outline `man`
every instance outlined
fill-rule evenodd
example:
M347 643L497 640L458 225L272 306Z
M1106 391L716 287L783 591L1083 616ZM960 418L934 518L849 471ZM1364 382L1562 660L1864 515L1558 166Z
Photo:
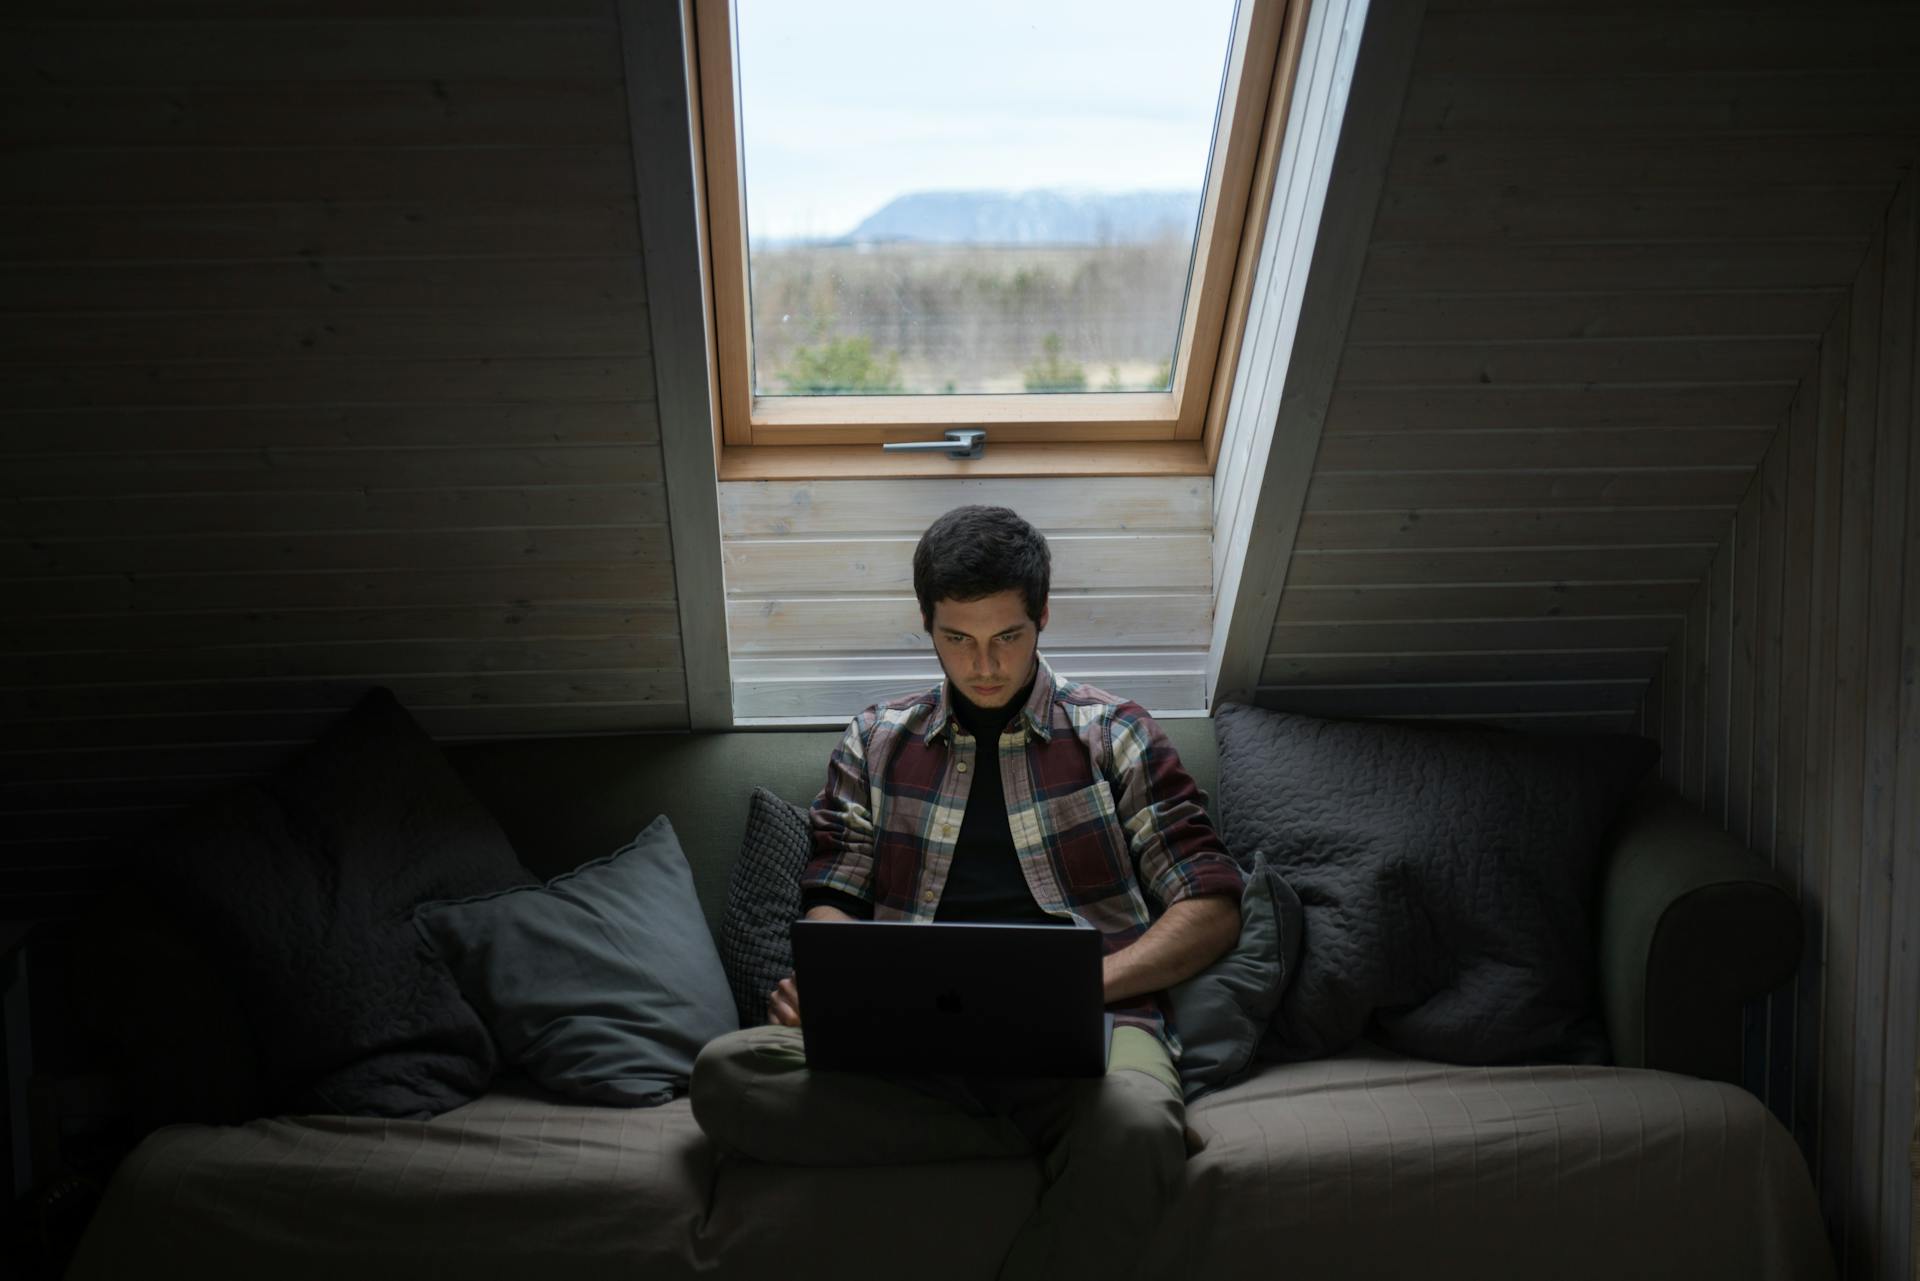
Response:
M1209 965L1237 941L1243 877L1212 829L1198 790L1160 729L1139 705L1055 676L1036 648L1049 616L1050 553L1042 536L1008 508L965 506L945 514L924 533L914 553L914 588L946 680L932 690L868 707L848 726L811 813L814 853L801 878L807 918L1062 923L1078 913L1103 933L1105 997L1116 1024L1105 1078L1069 1082L890 1078L807 1072L801 1034L802 996L790 977L769 996L770 1025L720 1037L698 1057L691 1086L695 1116L715 1142L765 1161L818 1165L888 1163L1039 1152L1049 1189L1007 1254L1003 1277L1122 1277L1136 1259L1183 1171L1185 1118L1174 1060L1179 1043L1158 994Z

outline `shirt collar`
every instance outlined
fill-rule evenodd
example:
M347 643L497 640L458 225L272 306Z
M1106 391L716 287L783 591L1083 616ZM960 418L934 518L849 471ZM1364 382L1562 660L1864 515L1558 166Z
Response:
M1036 650L1036 670L1032 689L1018 717L1043 743L1051 739L1051 712L1056 679L1047 661ZM923 736L924 741L930 744L948 730L953 722L950 682L943 676L936 698L934 710Z

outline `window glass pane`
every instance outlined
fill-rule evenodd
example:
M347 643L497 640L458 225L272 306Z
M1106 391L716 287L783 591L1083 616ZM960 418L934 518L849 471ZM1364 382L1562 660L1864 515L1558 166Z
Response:
M757 395L1163 391L1169 387L1233 22L1233 0L1133 3L1110 0L1046 0L940 5L883 0L736 0L737 71L749 257L754 389Z

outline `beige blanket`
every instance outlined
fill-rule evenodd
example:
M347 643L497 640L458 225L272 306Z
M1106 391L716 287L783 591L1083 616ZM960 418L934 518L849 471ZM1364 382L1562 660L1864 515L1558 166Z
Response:
M644 1111L607 1110L500 1091L427 1123L312 1117L267 1119L239 1127L172 1126L151 1136L119 1170L74 1262L69 1281L185 1276L343 1279L490 1278L867 1277L986 1278L1041 1187L1031 1162L992 1161L856 1170L806 1170L715 1160L683 1101ZM1189 1161L1187 1187L1164 1221L1143 1276L1305 1280L1410 1277L1826 1281L1834 1273L1811 1183L1792 1138L1754 1098L1737 1088L1663 1073L1598 1067L1462 1068L1411 1060L1363 1044L1358 1054L1276 1067L1194 1106L1189 1120L1208 1146Z

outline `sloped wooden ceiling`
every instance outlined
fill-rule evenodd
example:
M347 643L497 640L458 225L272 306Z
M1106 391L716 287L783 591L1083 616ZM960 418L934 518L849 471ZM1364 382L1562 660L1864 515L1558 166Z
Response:
M1255 697L1263 704L1313 712L1492 719L1533 727L1627 728L1800 383L1814 371L1820 336L1842 303L1899 182L1920 149L1920 5L1701 7L1437 0L1427 8L1328 415Z
M11 6L0 18L0 111L9 144L0 183L0 919L74 914L186 804L278 765L374 683L387 685L441 738L686 727L689 707L651 349L653 282L643 270L620 23L611 0L494 0L479 6L317 0L263 5L242 0L94 0L66 6Z

